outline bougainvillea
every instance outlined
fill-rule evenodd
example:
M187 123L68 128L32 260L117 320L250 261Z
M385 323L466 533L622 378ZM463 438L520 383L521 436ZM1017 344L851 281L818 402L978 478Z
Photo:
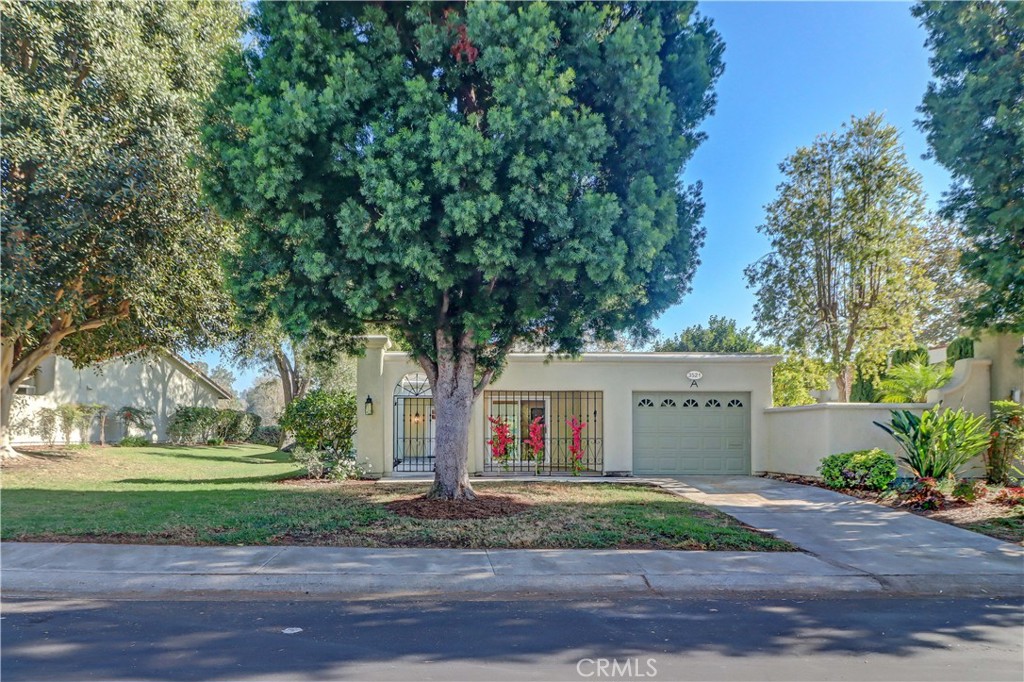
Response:
M524 456L528 459L533 460L539 473L544 461L545 448L544 429L543 417L539 416L533 419L528 428L528 436L523 440L524 452Z
M581 421L575 416L565 422L572 432L572 441L569 448L570 458L570 466L574 477L586 468L583 462L583 450L581 434L582 430L587 427L587 423Z
M487 419L492 425L492 438L486 442L490 448L492 458L500 463L505 470L508 470L515 439L512 435L510 426L505 420L491 416Z

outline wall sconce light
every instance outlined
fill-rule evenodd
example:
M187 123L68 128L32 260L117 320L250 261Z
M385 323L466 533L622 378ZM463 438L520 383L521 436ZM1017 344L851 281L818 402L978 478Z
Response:
M364 414L369 416L373 414L373 403L372 398L368 395L365 402L364 407Z
M421 423L422 419L418 411L413 415L412 422L416 424Z

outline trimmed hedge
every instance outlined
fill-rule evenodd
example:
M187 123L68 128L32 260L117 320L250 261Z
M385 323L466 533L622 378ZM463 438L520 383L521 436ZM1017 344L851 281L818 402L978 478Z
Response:
M885 490L898 475L898 467L895 458L884 450L875 449L833 454L823 459L818 469L828 487L837 489L850 488L861 488L873 490Z
M170 418L167 429L168 436L176 443L208 443L212 441L228 441L239 442L247 440L260 424L261 418L255 414L238 410L224 409L219 410L215 408L202 406L190 407L184 406L178 408Z
M330 450L339 453L348 453L352 451L357 418L356 402L354 394L316 390L299 399L295 400L288 404L280 421L280 427L295 436L296 444L304 449L317 451Z

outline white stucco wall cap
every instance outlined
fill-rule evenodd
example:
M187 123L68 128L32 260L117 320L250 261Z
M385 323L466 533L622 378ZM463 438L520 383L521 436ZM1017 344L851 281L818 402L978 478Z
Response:
M509 361L522 362L578 362L627 362L650 363L674 363L695 362L719 364L749 363L775 365L784 358L780 355L754 354L679 353L632 352L599 352L595 353L585 353L578 356L555 356L544 353L511 353L507 356ZM412 359L406 352L385 352L385 360L401 360Z
M798 406L772 407L763 409L767 413L784 413L805 411L842 410L854 411L859 410L873 410L884 409L888 410L901 409L926 409L931 407L935 404L929 402L921 403L872 403L854 402L850 403L830 402Z

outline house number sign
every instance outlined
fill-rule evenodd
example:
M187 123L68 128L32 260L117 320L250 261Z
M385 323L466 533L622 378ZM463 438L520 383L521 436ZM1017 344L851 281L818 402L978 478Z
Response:
M686 376L691 382L689 387L695 388L699 387L698 381L704 376L701 372L696 370L693 370L688 372Z

